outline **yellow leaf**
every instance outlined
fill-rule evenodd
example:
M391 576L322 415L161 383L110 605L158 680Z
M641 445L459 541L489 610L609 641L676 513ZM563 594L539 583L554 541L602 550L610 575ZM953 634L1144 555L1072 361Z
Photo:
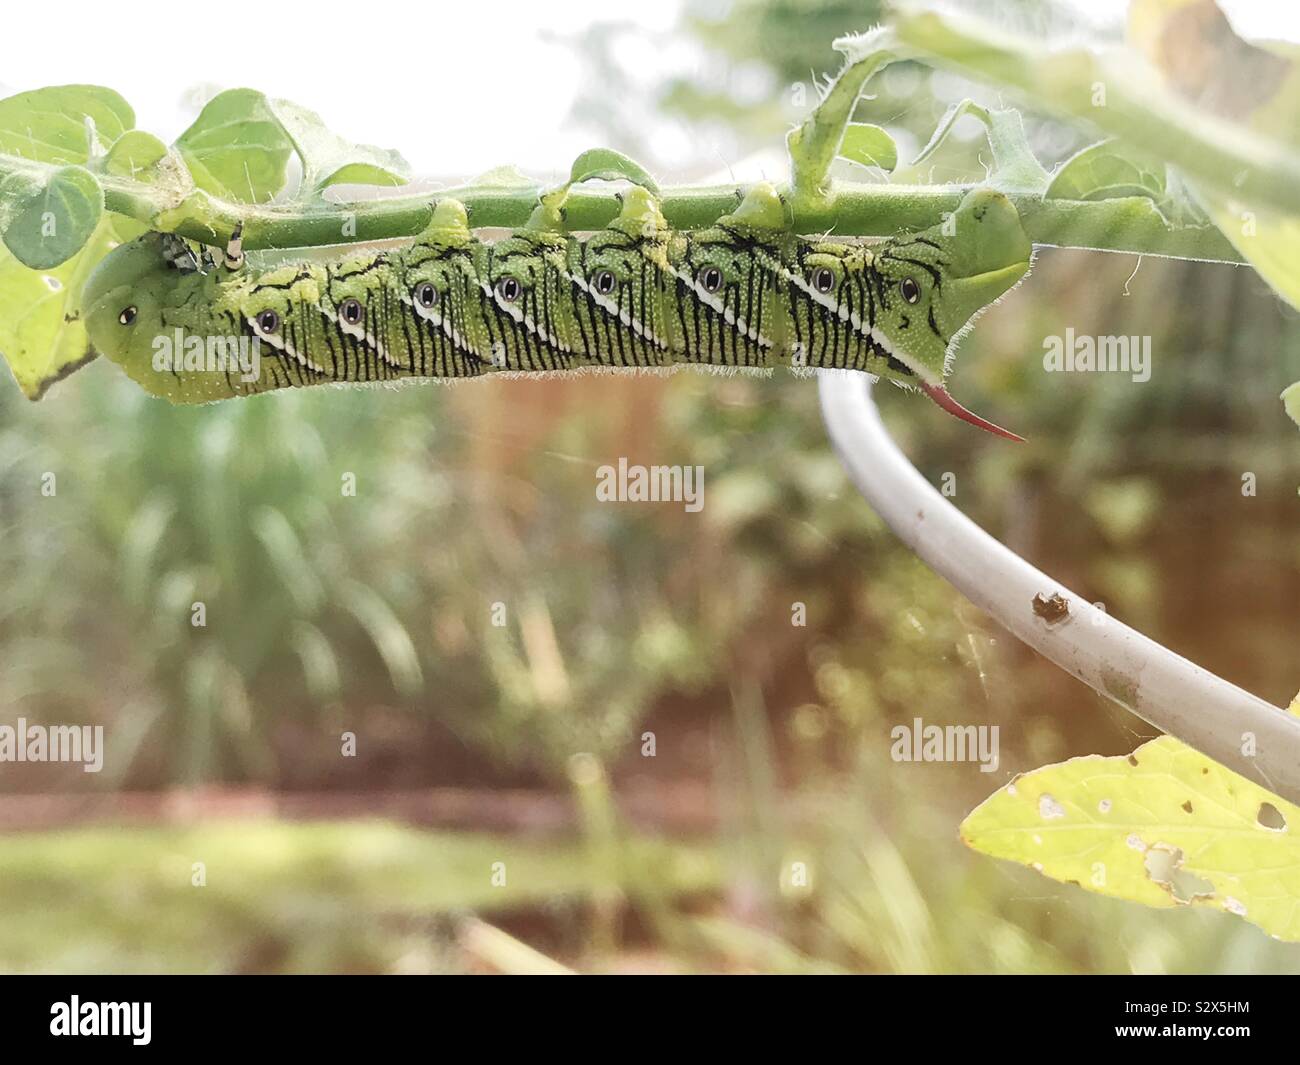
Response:
M1139 746L1131 756L1078 758L1021 775L974 810L961 825L962 840L981 853L1022 863L1050 877L1101 894L1158 907L1199 904L1234 913L1281 940L1300 941L1300 809L1168 736ZM1300 697L1291 709L1300 714Z
M7 250L0 246L0 352L26 397L36 401L53 384L94 358L80 315L79 296L88 274L109 249L126 236L140 232L144 228L124 219L104 219L81 252L53 269L35 270L22 265Z

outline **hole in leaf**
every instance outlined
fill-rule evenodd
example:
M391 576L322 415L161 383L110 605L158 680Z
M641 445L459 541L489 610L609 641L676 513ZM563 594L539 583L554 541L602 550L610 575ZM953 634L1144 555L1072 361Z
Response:
M1193 805L1189 799L1182 804L1182 809L1189 814L1193 813Z
M1284 831L1287 827L1286 817L1271 803L1266 801L1261 804L1257 816L1258 823L1264 828L1276 831Z
M1167 890L1177 902L1187 904L1198 898L1212 897L1215 889L1211 882L1183 868L1184 855L1181 849L1162 844L1155 844L1147 850L1144 861L1147 874L1156 883Z

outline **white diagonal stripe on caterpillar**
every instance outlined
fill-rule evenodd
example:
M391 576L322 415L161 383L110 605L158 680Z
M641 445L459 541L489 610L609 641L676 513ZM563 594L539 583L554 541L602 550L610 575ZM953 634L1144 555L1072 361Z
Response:
M539 325L519 307L505 300L497 292L494 286L485 282L480 282L481 290L500 308L504 311L516 322L524 326L529 332L554 348L566 354L571 352L571 346Z
M455 347L485 361L490 361L472 345L468 343L446 317L432 309L424 307L414 300L407 293L402 293L401 298L402 302L413 308L417 316L430 323L436 328L440 328L443 332L452 342Z
M263 331L255 316L246 316L246 321L253 329L257 337L277 350L282 351L291 356L301 365L315 372L329 376L329 371L295 349L286 338L275 333L270 333Z
M577 276L562 272L578 289L588 295L597 306L661 350L666 350L668 346L652 329L626 311L620 309L616 302L597 292L583 279Z
M758 327L749 325L744 318L736 315L714 294L707 291L696 279L686 272L676 268L671 268L673 275L689 286L705 305L722 315L725 322L745 337L765 348L774 347L773 341L761 333Z
M875 326L864 323L856 312L851 312L846 305L813 288L803 277L782 266L781 271L783 277L821 306L833 311L840 320L848 322L859 335L869 339L888 355L897 359L924 380L930 380L933 376L889 340L888 335Z
M405 364L395 360L388 353L385 344L374 334L367 331L363 325L345 322L340 312L331 312L318 302L316 307L326 319L337 324L341 332L363 343L383 361L393 368L406 369Z

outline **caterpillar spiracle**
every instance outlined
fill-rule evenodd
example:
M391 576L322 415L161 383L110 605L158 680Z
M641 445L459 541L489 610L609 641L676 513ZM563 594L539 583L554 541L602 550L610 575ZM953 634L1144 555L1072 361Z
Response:
M543 373L594 368L664 368L676 366L858 370L925 393L950 412L989 430L1012 436L959 406L944 387L955 339L975 314L1013 287L1029 269L1032 248L1009 199L987 188L970 192L942 225L880 241L795 235L787 225L785 205L770 185L759 185L711 229L670 231L652 194L636 186L624 194L622 212L607 228L583 237L531 226L491 243L474 236L462 203L440 200L425 233L397 247L344 249L332 258L306 255L272 264L254 254L218 257L171 234L151 233L109 252L88 282L83 301L91 343L150 393L179 404L334 382L389 382L412 378L468 378L496 372ZM252 365L213 356L251 348L258 356Z

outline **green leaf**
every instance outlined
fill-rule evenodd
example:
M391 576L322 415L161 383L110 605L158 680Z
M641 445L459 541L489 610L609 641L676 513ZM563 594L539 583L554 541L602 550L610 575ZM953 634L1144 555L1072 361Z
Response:
M353 144L329 130L317 114L288 100L277 99L269 101L270 108L291 140L303 165L302 189L316 193L331 185L346 183L397 186L409 182L410 166L399 153L369 145Z
M130 130L113 143L100 165L102 173L148 182L153 182L155 167L168 155L168 148L160 139L142 130Z
M177 140L176 144L198 187L214 195L239 202L260 203L269 200L282 190L285 183L288 162L294 151L293 141L264 94L248 89L234 89L220 93L204 107L195 121Z
M898 160L896 143L891 135L879 126L860 123L850 123L845 130L838 155L858 165L879 168L890 173L896 168Z
M144 227L120 218L106 218L82 251L54 269L43 271L31 270L0 249L0 351L23 392L30 400L39 400L51 385L93 359L85 329L80 320L80 292L91 270L112 247L143 232Z
M104 87L85 85L71 85L44 88L18 94L0 101L0 153L53 164L85 164L133 127L135 119L132 109L118 93Z
M67 261L84 247L96 229L103 211L104 195L97 180L90 172L79 166L66 166L52 173L43 187L8 207L3 239L5 246L23 264L34 269L48 269Z
M1284 300L1300 310L1300 216L1281 213L1273 210L1253 207L1213 191L1196 187L1192 188L1209 216L1228 240Z
M344 165L321 180L314 188L320 190L331 186L349 184L394 187L401 186L408 183L410 177L374 164L355 162Z
M1285 409L1288 415L1300 426L1300 382L1297 382L1286 389L1282 394Z
M1062 165L1053 178L1045 194L1045 198L1085 201L1092 201L1130 196L1143 196L1159 202L1166 192L1164 166L1143 164L1125 154L1114 139L1099 142L1083 149Z
M525 174L517 167L513 165L504 165L492 169L473 179L470 184L475 187L504 189L535 188L540 184L537 180Z
M656 196L660 194L658 185L641 165L619 152L609 148L596 148L581 153L573 162L570 175L570 185L590 180L626 180L644 188Z
M988 110L969 98L949 108L927 144L905 170L894 176L896 181L915 179L921 166L933 155L949 136L959 120L968 114L976 118L985 126L993 164L986 184L999 190L1041 193L1048 185L1049 177L1033 152L1026 137L1020 112L1012 109Z
M1131 756L1077 758L1021 775L974 810L961 825L962 840L979 852L1024 864L1054 879L1101 894L1158 907L1201 905L1234 913L1280 939L1300 942L1300 809L1168 736L1139 746Z

